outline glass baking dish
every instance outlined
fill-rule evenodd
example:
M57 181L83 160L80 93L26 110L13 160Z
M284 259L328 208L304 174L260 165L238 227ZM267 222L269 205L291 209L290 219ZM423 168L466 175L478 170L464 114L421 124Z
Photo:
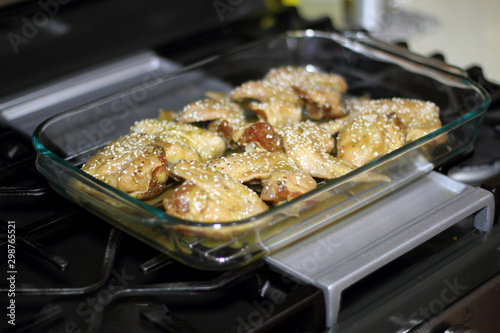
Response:
M363 33L335 33L307 30L296 31L247 45L181 69L165 76L146 79L140 84L120 92L50 118L38 127L33 136L33 143L38 153L36 166L56 191L98 216L162 252L183 263L201 269L229 269L244 265L268 253L276 251L333 223L342 223L342 218L368 204L375 204L377 199L397 189L463 153L473 144L489 102L489 96L458 68L410 52L405 49L378 41ZM156 118L160 109L179 110L186 104L203 98L207 91L227 92L244 81L260 79L271 68L285 65L305 66L309 69L337 73L343 76L349 84L348 94L356 96L368 94L373 98L401 97L428 100L437 104L441 111L442 128L377 159L339 178L324 182L314 190L280 206L248 219L224 223L201 223L184 220L167 215L158 204L160 199L145 202L131 197L82 172L79 168L90 156L109 142L126 133L135 121L146 118ZM361 180L368 172L386 175L386 180L368 182Z

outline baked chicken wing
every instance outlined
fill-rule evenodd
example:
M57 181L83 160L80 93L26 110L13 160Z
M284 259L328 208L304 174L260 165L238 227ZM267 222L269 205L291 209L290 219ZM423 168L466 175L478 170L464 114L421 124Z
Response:
M318 183L309 175L303 172L278 170L273 172L266 178L262 180L262 190L260 196L262 200L276 204L291 200L316 188Z
M210 162L207 165L211 168L226 174L232 178L242 183L258 180L262 181L261 199L277 204L284 201L290 200L315 188L317 184L313 177L306 173L296 166L294 162L283 153L277 152L272 152L263 151L255 152L235 153Z
M440 111L439 107L434 102L413 99L399 98L386 99L367 100L349 104L346 111L351 115L355 116L356 114L370 112L375 112L381 115L394 114L398 117L406 128L406 133L405 142L407 143L415 140L435 130L439 129L442 125L439 115Z
M260 119L276 127L282 127L294 124L302 120L302 106L296 104L280 101L270 101L266 102L251 102L247 104L247 108L252 111L256 113Z
M285 128L281 131L284 142L284 148L287 156L291 158L301 169L313 177L331 179L339 177L353 170L352 166L338 158L334 157L331 153L334 148L335 143L333 138L327 130L321 127L317 123L310 121L305 121Z
M370 100L365 99L346 104L348 114L346 123L337 136L338 156L356 166L361 166L377 157L384 155L441 127L441 122L439 116L439 108L434 103L426 101L401 98Z
M138 199L144 199L152 197L163 191L166 182L168 178L167 167L167 161L165 157L165 147L162 142L158 142L153 135L142 133L137 133L123 136L107 145L106 147L95 154L82 166L82 170L100 180Z
M191 148L200 156L200 161L204 162L213 159L220 157L225 151L227 147L225 140L216 134L193 125L169 121L164 121L153 119L146 119L136 122L131 128L131 133L146 133L154 135L158 141L181 144Z
M280 101L296 105L303 105L304 103L299 94L290 85L284 84L277 84L273 82L264 80L258 81L248 81L237 87L231 92L230 96L232 100L239 102L247 100L254 100L262 102Z
M295 172L300 170L291 159L287 157L284 153L263 152L254 152L236 153L208 162L207 166L212 169L227 174L232 178L242 183L257 179L261 180L269 177L271 173L278 170Z
M267 210L268 206L259 198L258 194L251 189L223 173L219 172L200 163L192 161L182 161L172 166L170 172L174 177L184 179L184 183L174 189L173 193L163 200L163 205L167 213L180 218L196 221L205 222L219 222L240 220L258 214Z
M394 113L382 114L374 112L365 112L355 115L342 129L337 136L337 156L357 167L361 166L378 157L386 154L400 147L405 144L406 128Z
M306 103L308 113L310 118L316 120L324 118L337 118L345 115L341 107L341 96L347 89L347 83L343 77L339 75L323 72L311 72L302 67L286 66L278 68L271 69L264 78L263 80L273 84L289 86L293 88Z
M179 122L184 123L192 123L219 120L225 120L232 124L237 124L245 121L244 111L240 105L231 101L227 98L216 99L214 98L206 98L208 99L199 100L186 105L183 109L178 119Z
M245 124L238 127L232 131L231 140L238 146L242 147L249 152L257 151L282 152L283 150L283 141L281 136L277 133L272 125L266 122L257 122L255 123Z

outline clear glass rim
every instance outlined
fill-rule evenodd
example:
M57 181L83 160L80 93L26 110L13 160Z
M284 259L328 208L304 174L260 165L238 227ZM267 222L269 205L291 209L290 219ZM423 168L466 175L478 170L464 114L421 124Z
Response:
M167 214L165 212L127 194L87 174L46 148L40 141L41 135L46 127L59 118L66 114L89 108L93 105L105 103L125 94L129 89L124 90L90 103L82 107L66 111L47 119L37 127L32 136L32 142L38 154L46 156L48 160L65 168L80 180L98 189L103 189L135 205L153 215L156 218L145 218L137 222L142 225L159 226L161 225L212 228L218 229L251 223L285 211L299 200L306 200L318 194L331 190L340 184L350 180L360 174L368 171L383 163L417 147L421 144L431 139L449 131L470 120L482 114L488 108L490 101L488 93L480 86L467 77L454 70L450 71L454 67L432 61L403 49L399 50L395 49L394 54L404 60L429 67L454 78L477 92L483 99L482 103L472 110L435 131L392 152L375 159L343 176L328 181L324 184L294 200L285 203L260 214L242 220L223 222L199 222L181 219ZM302 30L298 31L291 31L280 36L276 36L257 42L246 45L240 48L231 50L223 54L211 57L180 69L166 75L162 79L150 84L155 85L200 67L213 61L222 59L234 53L256 45L264 45L271 40L291 38L327 38L340 43L361 43L368 47L387 47L363 33L336 33L313 30ZM42 169L37 157L37 166ZM416 56L420 61L415 60Z

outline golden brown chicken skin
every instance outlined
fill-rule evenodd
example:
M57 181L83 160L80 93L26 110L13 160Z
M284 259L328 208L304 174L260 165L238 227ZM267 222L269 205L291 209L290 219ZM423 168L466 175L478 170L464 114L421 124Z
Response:
M267 202L271 202L276 205L293 199L316 188L318 183L309 175L303 172L294 171L296 172L282 170L278 170L273 172L266 178L262 180L262 190L260 195L261 199Z
M223 154L227 148L225 140L216 134L193 125L180 123L172 121L163 121L155 119L146 119L136 122L131 128L131 133L146 133L154 135L159 140L168 143L174 143L183 145L188 147L195 151L199 156L202 162L217 158Z
M255 152L235 153L225 157L209 162L208 167L226 174L232 178L242 183L258 180L262 182L262 190L260 196L263 200L277 204L283 201L290 200L315 188L317 184L313 177L303 171L289 158L283 152L272 152L263 151L259 152Z
M258 151L281 152L283 151L283 141L281 135L277 133L272 125L266 122L257 122L255 123L245 124L238 127L232 131L231 137L231 141L235 143L237 146L242 147L249 152Z
M241 102L248 100L254 100L262 102L280 101L300 106L304 104L304 102L296 91L289 85L285 83L281 84L277 84L274 82L263 80L257 81L248 81L235 88L231 93L230 96L233 101Z
M345 124L339 132L337 139L338 156L358 167L378 157L386 154L441 127L441 122L439 116L439 108L432 102L410 99L395 98L389 99L369 100L365 99L346 104L346 109L349 114L346 118Z
M386 154L400 147L405 144L406 128L394 113L385 114L381 114L374 112L363 112L355 115L339 133L337 139L337 156L357 167L361 166L376 158Z
M82 170L114 187L139 199L147 199L155 196L163 191L168 178L167 167L168 163L176 163L182 160L205 161L221 156L226 148L224 140L215 134L191 125L153 119L145 119L134 124L130 129L131 133L112 142L88 160L82 168Z
M153 197L163 191L168 177L164 143L158 141L157 138L151 135L142 133L137 133L121 137L108 145L93 156L82 166L82 170L100 180L138 199L144 199Z
M171 167L170 171L173 176L185 180L183 184L175 189L171 195L164 199L163 205L167 213L180 218L196 221L205 222L223 222L241 220L248 217L256 215L267 210L268 206L259 198L258 194L251 189L223 173L219 172L200 163L192 161L182 161Z
M352 166L331 154L335 146L335 142L333 138L327 130L321 127L317 123L310 121L306 121L284 128L281 132L283 138L286 155L290 158L305 172L314 177L318 178L331 179L339 177L353 170Z
M281 101L269 101L267 102L252 102L247 104L247 108L252 111L256 113L260 119L270 124L275 127L282 127L294 124L302 120L302 106L299 105Z
M236 153L208 162L207 166L212 169L226 174L232 178L242 183L257 179L261 180L269 177L271 173L278 170L289 171L300 171L300 170L291 159L287 157L284 153L263 151L259 152L254 152Z
M267 73L263 80L273 84L289 86L293 88L306 103L308 115L312 119L318 120L324 118L337 118L345 115L341 106L341 96L347 89L348 85L344 78L340 75L323 72L311 72L302 67L287 66L273 69Z
M346 111L351 115L368 112L375 112L382 115L395 114L406 128L406 133L405 142L407 143L415 140L440 128L442 125L439 115L440 111L439 107L434 102L413 99L399 98L394 98L390 99L363 100L347 105Z
M207 99L199 100L186 105L181 112L178 121L182 123L193 123L217 120L225 120L232 124L244 122L245 118L243 109L240 105L231 101L227 98L218 99L208 98Z

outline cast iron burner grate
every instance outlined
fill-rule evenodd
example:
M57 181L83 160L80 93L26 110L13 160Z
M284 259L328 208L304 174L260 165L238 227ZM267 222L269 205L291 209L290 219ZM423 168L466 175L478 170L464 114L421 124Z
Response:
M0 139L2 143L0 146L0 173L1 177L0 190L0 196L36 196L45 194L49 187L42 177L36 170L34 162L35 160L35 152L31 144L26 137L7 127L0 125Z
M247 330L256 326L265 331L280 325L283 318L298 318L299 322L292 320L292 325L299 331L319 331L324 324L323 301L322 293L314 288L286 278L269 270L262 261L237 270L222 272L212 272L198 271L177 263L128 237L115 228L102 228L101 237L108 233L102 248L94 245L83 250L90 253L84 259L78 254L68 254L68 266L64 271L43 267L43 263L30 262L43 270L43 275L52 275L49 281L45 281L34 272L27 273L28 267L18 267L19 280L16 284L16 301L19 311L31 309L29 317L19 316L17 325L9 328L8 332L56 332L81 329L86 332L154 332L158 331L181 332L212 332ZM95 223L104 223L96 219L92 222L87 220L90 216L82 215L83 219L73 220L61 226L68 241L62 241L64 246L81 246L70 234L80 234L86 232L82 224L88 224L89 228L96 229ZM86 269L91 277L82 279L79 274ZM7 287L3 286L0 291L4 296L7 292ZM24 263L30 263L29 258L20 258ZM91 266L88 261L95 262Z

